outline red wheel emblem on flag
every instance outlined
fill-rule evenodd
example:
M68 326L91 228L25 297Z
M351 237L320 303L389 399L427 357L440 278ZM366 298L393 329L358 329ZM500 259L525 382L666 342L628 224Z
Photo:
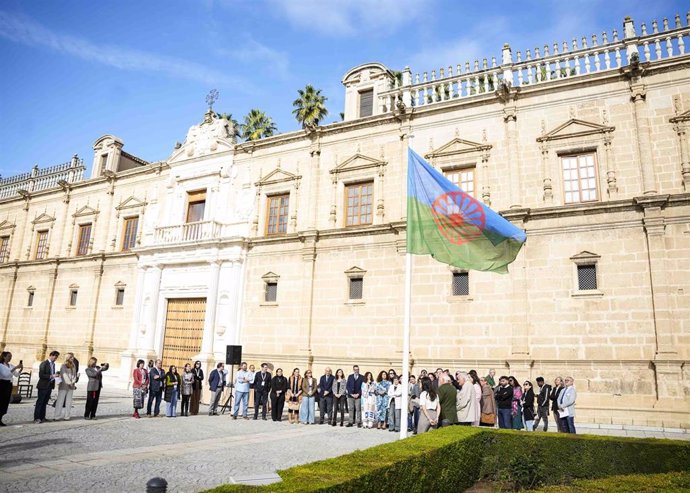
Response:
M435 222L441 234L450 242L459 245L472 241L480 236L485 226L485 216L484 209L478 201L466 193L457 191L444 194L436 199L432 205L432 211Z

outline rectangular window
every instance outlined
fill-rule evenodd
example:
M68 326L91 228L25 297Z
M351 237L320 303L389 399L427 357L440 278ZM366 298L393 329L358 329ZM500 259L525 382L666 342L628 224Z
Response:
M272 196L267 197L267 212L266 235L270 235L283 234L287 232L288 215L289 205L289 194Z
M101 176L106 169L108 156L107 154L106 154L104 154L102 155L101 156L100 162L100 166Z
M116 291L116 296L115 305L118 306L122 306L124 302L124 298L125 290L124 288L117 288Z
M77 303L78 289L74 288L70 289L69 306L76 306Z
M564 195L565 203L572 203L593 201L597 201L597 182L595 161L595 157L593 153L586 154L561 157L563 171Z
M265 302L277 302L277 282L265 282Z
M354 300L363 299L363 278L349 278L349 299Z
M466 272L454 272L452 275L452 296L465 296L469 295L469 274Z
M201 190L203 191L188 192L188 198L187 203L188 203L186 219L187 223L199 222L204 220L204 216L206 199L206 190Z
M373 182L355 184L346 186L346 212L347 210L346 223L347 226L355 226L372 224L373 215L372 214L373 192Z
M80 225L79 230L79 235L78 244L77 255L84 255L88 254L89 250L89 246L92 224L90 223L88 224Z
M365 117L373 115L373 89L369 89L360 92L359 95L359 117Z
M577 265L578 283L578 289L582 291L583 290L597 290L597 283L596 264L590 264L588 265Z
M37 234L37 240L35 254L35 259L39 260L47 258L48 246L48 230L45 231L39 231Z
M122 251L128 251L136 246L136 238L138 226L138 216L124 219L124 223L123 230Z
M466 193L474 197L475 187L475 166L445 172L446 178Z
M9 254L9 243L10 237L8 236L4 236L0 238L0 263L4 263L8 260Z
M34 298L34 291L29 291L28 295L27 306L27 307L31 307L33 306Z

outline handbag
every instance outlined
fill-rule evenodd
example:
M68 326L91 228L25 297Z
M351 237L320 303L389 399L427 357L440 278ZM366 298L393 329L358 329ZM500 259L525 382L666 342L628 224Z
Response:
M486 413L481 413L480 422L481 423L494 425L495 423L496 418L494 414Z

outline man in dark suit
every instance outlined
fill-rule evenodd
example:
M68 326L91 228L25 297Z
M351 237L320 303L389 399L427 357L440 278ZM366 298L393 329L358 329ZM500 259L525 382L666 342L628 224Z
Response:
M55 362L60 353L57 351L52 351L47 360L42 362L39 367L39 379L36 386L38 393L37 399L35 404L34 419L34 423L42 423L46 421L46 408L52 391L55 387L55 378L59 376L59 372L56 371Z
M225 377L224 364L220 361L214 370L209 374L209 387L211 394L209 401L209 416L218 415L217 408L225 386Z
M262 363L261 367L261 371L255 374L253 382L254 394L254 420L258 419L259 406L262 406L262 419L266 421L266 417L268 398L271 386L271 380L272 376L268 369L267 363Z
M350 412L350 422L345 426L352 427L357 421L357 426L361 428L362 426L361 401L361 390L364 379L359 373L359 369L358 365L353 365L353 374L349 375L347 379L346 387L348 407Z
M548 431L548 418L549 414L551 386L549 384L545 384L544 378L540 376L541 377L537 377L536 381L540 390L537 396L537 418L532 429L536 431L541 419L545 420L543 430L544 432Z
M554 382L554 386L551 391L549 398L552 402L551 409L553 412L557 427L559 432L564 432L560 418L559 413L559 408L558 406L560 394L564 391L563 379L560 377L556 377Z
M153 412L153 417L159 417L161 401L165 385L164 386L165 378L165 372L162 367L162 362L159 358L155 363L155 366L149 371L149 395L147 405L147 416L151 418L151 409L155 399L155 404Z
M328 415L327 424L331 420L333 411L333 397L332 390L334 379L331 368L325 367L325 373L320 378L317 390L319 398L319 405L320 415L319 424L324 424L324 419L325 415Z

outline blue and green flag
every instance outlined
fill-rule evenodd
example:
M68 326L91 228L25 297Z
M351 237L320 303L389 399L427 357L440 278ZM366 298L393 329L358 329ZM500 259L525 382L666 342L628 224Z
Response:
M464 269L508 273L508 264L514 261L526 239L525 232L514 225L455 185L411 149L408 153L407 243L407 253L423 255L428 254L438 261Z

